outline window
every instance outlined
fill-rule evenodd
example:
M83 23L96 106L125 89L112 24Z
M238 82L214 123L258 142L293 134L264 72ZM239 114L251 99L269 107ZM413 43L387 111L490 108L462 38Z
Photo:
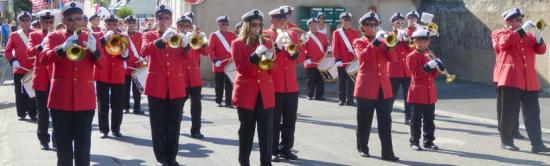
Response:
M313 17L316 17L319 12L323 12L325 15L325 22L329 25L330 25L332 29L336 29L336 28L340 22L339 17L340 13L344 12L347 10L345 8L341 7L302 7L298 8L298 13L297 22L299 27L305 30L307 30L307 26L306 24L307 20Z

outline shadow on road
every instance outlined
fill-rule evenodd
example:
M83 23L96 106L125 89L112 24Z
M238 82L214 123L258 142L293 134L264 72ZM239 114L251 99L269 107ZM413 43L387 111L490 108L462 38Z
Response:
M522 159L516 158L511 158L503 157L496 155L484 154L469 152L456 151L454 150L441 149L437 151L430 151L436 153L441 153L451 155L455 155L455 156L468 158L486 160L496 161L501 163L503 164L524 165L540 165L549 164L544 162L539 161ZM515 152L508 152L510 153L514 153ZM504 151L503 152L509 153L505 151Z
M114 165L112 164L120 165L143 166L145 162L144 160L136 159L125 160L123 159L119 159L115 157L102 155L96 154L91 154L90 158L91 164L91 165L95 166Z

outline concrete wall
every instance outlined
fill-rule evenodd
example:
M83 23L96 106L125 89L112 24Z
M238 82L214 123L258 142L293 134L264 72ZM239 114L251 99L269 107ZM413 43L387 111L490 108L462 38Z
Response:
M356 28L357 26L357 21L361 16L367 12L370 5L376 5L384 20L383 27L389 27L387 19L396 11L406 12L413 8L412 2L409 0L298 0L300 1L292 0L207 0L199 5L192 6L192 10L197 16L195 23L204 31L209 33L217 30L216 18L221 15L226 15L230 17L232 26L239 21L243 13L255 8L262 10L266 15L271 10L277 8L282 5L288 5L296 8L301 7L345 7L347 11L351 12L353 16L352 22ZM202 58L201 63L201 70L204 79L210 80L214 77L210 67L211 61L207 58ZM299 64L298 77L302 78L305 74L303 69L303 65ZM265 27L269 26L269 17L264 20ZM297 14L293 14L292 22L296 22Z
M549 10L550 4L548 0L533 1L527 0L423 0L419 1L415 1L415 5L419 6L421 11L425 11L435 14L435 22L439 24L440 30L440 38L433 41L433 49L436 53L446 64L450 72L458 75L459 79L490 83L492 80L492 74L494 63L494 54L491 43L490 35L493 30L503 27L502 17L499 15L504 11L513 7L521 7L526 13L526 20L532 19L536 21L542 18L549 18L550 14ZM543 90L548 92L550 75L549 60L547 54L537 57L536 67ZM550 41L548 32L544 35L545 41Z

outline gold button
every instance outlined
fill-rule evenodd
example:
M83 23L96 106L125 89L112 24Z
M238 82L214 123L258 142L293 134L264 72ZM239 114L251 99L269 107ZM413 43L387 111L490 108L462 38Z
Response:
M381 76L381 73L378 73L379 76Z
M74 71L77 71L77 68L75 66Z
M73 81L77 81L76 77L75 79L74 77Z
M260 80L256 81L259 83L260 83Z
M171 64L168 62L165 64L168 66Z
M114 62L110 65L114 66Z
M258 70L258 74L259 73L262 71Z
M167 72L167 75L170 75L170 72Z
M378 63L378 67L381 67L380 63L379 65Z
M191 67L188 67L188 69L191 69Z
M527 67L527 64L524 64L525 67Z
M527 56L523 56L523 59L527 58L525 57Z
M402 61L405 61L405 58L402 58Z

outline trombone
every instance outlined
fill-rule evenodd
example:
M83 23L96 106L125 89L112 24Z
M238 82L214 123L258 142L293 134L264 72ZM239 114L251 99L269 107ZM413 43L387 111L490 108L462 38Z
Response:
M80 46L78 43L78 41L75 41L75 43L67 49L66 55L68 60L73 61L79 61L83 60L85 56L85 52L87 48L87 47ZM77 36L77 37L84 31L89 32L87 28L80 28L76 30L75 30L73 35Z
M446 83L451 83L456 79L456 75L452 74L451 74L445 69L443 70L439 68L439 66L438 65L437 69L439 73L443 74L446 78ZM430 60L435 60L436 58L435 54L429 49L428 48L428 52L430 52L424 55L430 58Z

